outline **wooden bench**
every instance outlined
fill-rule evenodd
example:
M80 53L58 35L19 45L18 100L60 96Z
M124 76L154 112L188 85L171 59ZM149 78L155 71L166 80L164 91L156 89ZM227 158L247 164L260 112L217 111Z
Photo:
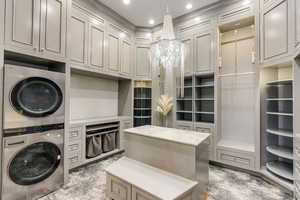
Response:
M191 200L193 190L197 184L197 182L178 176L162 170L128 158L124 157L114 163L106 169L107 175L107 195L109 199L118 200L160 200L158 199L167 200Z

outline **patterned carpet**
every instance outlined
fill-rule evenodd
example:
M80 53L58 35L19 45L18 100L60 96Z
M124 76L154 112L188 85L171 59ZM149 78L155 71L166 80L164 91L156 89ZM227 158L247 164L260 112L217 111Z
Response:
M209 196L209 200L292 200L293 198L279 188L266 182L259 178L248 174L235 171L214 166L210 166L210 171ZM77 169L70 174L70 181L63 188L40 199L41 200L102 200L106 199L105 192L105 174L104 169L116 160L120 158L120 154L112 158Z

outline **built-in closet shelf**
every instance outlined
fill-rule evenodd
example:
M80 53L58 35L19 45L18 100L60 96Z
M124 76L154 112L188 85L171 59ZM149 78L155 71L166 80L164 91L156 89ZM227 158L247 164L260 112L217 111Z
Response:
M190 98L187 98L183 99L177 99L177 101L190 101L194 100Z
M267 129L266 132L274 135L282 136L287 137L291 137L292 139L293 135L293 132L291 130L277 129Z
M284 116L288 116L292 117L293 115L293 113L288 113L274 112L268 112L265 114L271 115Z
M287 179L291 181L293 180L293 169L292 164L287 163L279 161L274 161L272 162L268 162L266 165L267 169L273 173L283 178Z
M276 145L271 145L266 147L266 150L270 153L277 156L288 159L293 160L293 149L291 148L278 146Z
M201 114L214 115L214 112L207 112L198 111L194 112L197 114Z
M254 153L255 151L255 145L253 144L242 142L232 140L228 139L223 139L218 142L217 147L223 148L231 150L238 150L244 152L250 153Z
M216 99L212 98L198 98L194 100L198 101L214 101Z
M291 98L269 98L265 100L269 101L292 101L295 99Z
M269 85L288 85L292 84L293 80L291 79L287 79L285 80L280 80L270 81L265 84Z
M151 98L133 98L136 100L151 100Z
M210 88L208 87L214 87L214 84L209 84L205 85L197 85L194 87L199 88L208 88L206 87Z
M134 110L153 110L150 108L134 108Z
M153 116L134 116L134 118L140 119L151 118Z
M294 186L293 182L287 181L286 181L280 177L269 171L266 167L262 167L262 169L260 170L262 174L263 175L267 178L275 182L276 183L278 183L284 187L291 191L293 191L294 187Z
M175 111L178 113L193 113L193 111Z

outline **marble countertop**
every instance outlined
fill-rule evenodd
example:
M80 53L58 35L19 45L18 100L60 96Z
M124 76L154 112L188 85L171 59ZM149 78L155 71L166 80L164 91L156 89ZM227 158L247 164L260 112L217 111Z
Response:
M124 133L130 134L134 134L158 139L165 140L182 144L194 146L197 146L203 142L208 138L209 138L210 134L192 131L176 129L172 128L168 128L155 126L147 125L148 126L143 126L124 130Z

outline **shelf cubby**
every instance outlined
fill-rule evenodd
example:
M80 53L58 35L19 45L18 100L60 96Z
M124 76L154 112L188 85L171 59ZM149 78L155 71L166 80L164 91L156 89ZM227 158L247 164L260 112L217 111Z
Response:
M152 95L151 82L143 81L137 81L135 82L134 95L134 126L137 127L137 126L150 125L152 120Z

